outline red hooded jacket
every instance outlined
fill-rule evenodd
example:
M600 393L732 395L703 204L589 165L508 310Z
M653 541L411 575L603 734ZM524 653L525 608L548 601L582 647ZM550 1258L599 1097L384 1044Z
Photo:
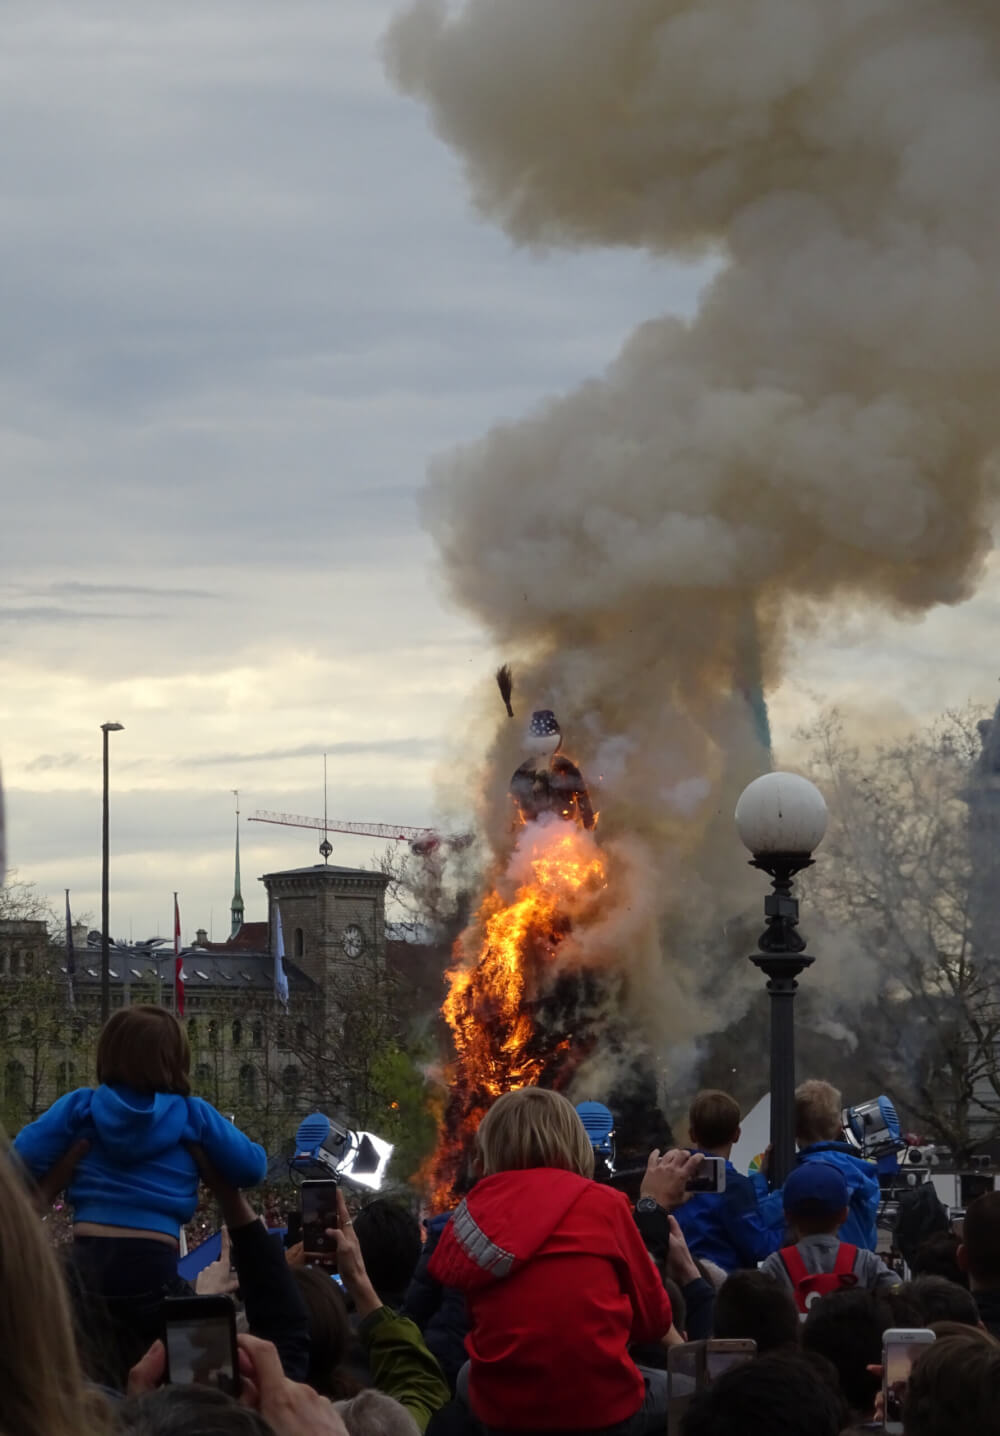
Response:
M591 1430L623 1422L635 1414L644 1399L644 1383L627 1350L629 1342L657 1342L671 1326L671 1307L658 1274L638 1234L627 1199L621 1193L563 1170L539 1168L501 1173L482 1180L456 1210L432 1257L428 1271L437 1281L465 1292L473 1325L465 1344L470 1358L469 1398L473 1414L487 1427L502 1430Z

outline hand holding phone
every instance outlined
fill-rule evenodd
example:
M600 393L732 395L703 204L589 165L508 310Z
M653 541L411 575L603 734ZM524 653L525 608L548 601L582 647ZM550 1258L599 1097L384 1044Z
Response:
M720 1193L726 1191L726 1164L723 1158L710 1156L706 1156L698 1170L688 1181L686 1185L687 1191L695 1193Z
M336 1242L326 1233L338 1228L338 1182L331 1180L304 1181L300 1189L301 1201L301 1226L303 1246L306 1257L321 1258L336 1257Z
M928 1329L912 1329L890 1328L883 1335L883 1412L885 1432L900 1436L903 1431L902 1414L908 1380L913 1362L923 1348L935 1340L935 1333Z

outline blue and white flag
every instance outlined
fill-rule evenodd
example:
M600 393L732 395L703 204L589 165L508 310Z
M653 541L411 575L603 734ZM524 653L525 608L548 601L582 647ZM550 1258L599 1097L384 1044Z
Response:
M279 908L275 905L276 934L275 943L274 976L275 995L287 1012L289 996L289 987L284 965L285 950L284 946L282 922Z

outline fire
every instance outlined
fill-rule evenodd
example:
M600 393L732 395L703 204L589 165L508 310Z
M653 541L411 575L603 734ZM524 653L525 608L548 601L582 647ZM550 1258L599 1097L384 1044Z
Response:
M525 824L504 881L488 893L468 930L455 946L456 965L448 974L449 989L442 1010L451 1032L455 1055L445 1077L450 1094L439 1148L432 1162L431 1183L435 1207L448 1206L462 1171L469 1139L491 1102L503 1092L542 1081L557 1087L567 1080L584 1050L572 1035L573 977L561 972L560 951L576 921L583 920L607 882L604 859L591 834L574 824L558 821Z

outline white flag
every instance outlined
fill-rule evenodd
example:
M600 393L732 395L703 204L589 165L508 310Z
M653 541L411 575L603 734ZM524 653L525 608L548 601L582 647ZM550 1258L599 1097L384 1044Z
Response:
M274 969L274 980L275 994L287 1012L288 1007L289 991L288 981L284 966L284 958L285 954L282 924L280 909L275 904L276 931Z

